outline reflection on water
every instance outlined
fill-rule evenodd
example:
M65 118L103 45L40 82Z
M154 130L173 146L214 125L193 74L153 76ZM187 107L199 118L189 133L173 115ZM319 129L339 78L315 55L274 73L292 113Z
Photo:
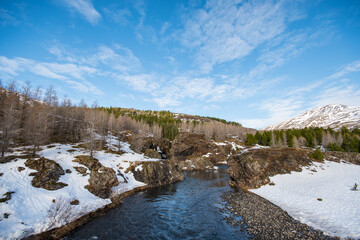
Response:
M66 238L68 239L244 239L243 233L239 232L236 228L227 223L219 209L222 208L220 194L230 188L227 183L228 179L228 175L225 171L225 167L219 167L218 171L197 171L187 173L184 181L178 183L151 189L134 195L128 198L119 207L108 212L105 216L95 219L82 227Z

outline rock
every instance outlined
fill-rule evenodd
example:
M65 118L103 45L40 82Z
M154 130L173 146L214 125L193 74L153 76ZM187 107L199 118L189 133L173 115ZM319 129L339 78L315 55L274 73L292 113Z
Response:
M25 168L20 166L19 168L18 166L18 171L20 172L24 170L25 170Z
M79 200L76 199L72 201L71 200L70 205L79 205Z
M64 187L68 185L66 184L58 181L61 175L64 175L64 171L59 164L52 160L51 160L41 157L39 160L29 159L25 162L25 165L30 168L39 171L35 173L31 173L34 175L32 182L33 187L42 188L49 190L56 190Z
M89 185L84 186L90 191L90 192L99 197L104 198L109 198L111 194L111 189L113 186L117 186L119 183L115 172L114 169L106 167L101 166L100 168L91 170L89 181Z
M151 149L146 149L144 153L144 155L150 158L161 159L161 155L158 151Z
M73 172L69 169L66 169L65 172L69 174Z
M156 150L158 145L159 145L157 141L152 137L146 137L139 135L134 135L130 142L131 146L131 147L135 152L140 153L144 153L147 149L151 149Z
M191 157L200 157L212 151L212 147L209 141L205 139L205 135L192 133L181 132L177 136L172 143L171 152L172 159L176 161L183 161L188 159Z
M86 155L80 155L75 157L77 159L73 160L73 162L77 162L88 167L89 170L94 170L98 169L102 166L96 158Z
M216 164L221 162L225 162L228 158L229 155L233 152L230 145L218 146L213 141L207 140L203 134L199 134L182 132L183 133L179 133L172 143L170 153L172 159L179 162L191 159L197 159L199 160L206 156L206 157L212 164Z
M80 167L76 166L74 168L76 171L84 176L88 175L87 170L87 168L79 166Z
M6 196L4 198L0 198L0 203L5 202L6 202L11 199L11 195L15 193L16 192L7 192L2 196Z
M161 156L162 154L162 159L170 159L171 157L171 149L172 145L170 140L166 138L161 138L160 142L159 143L159 147L162 153Z
M184 161L180 161L178 164L180 170L181 169L183 171L188 171L201 170L212 169L214 168L214 164L213 166L212 162L205 158L201 157L200 158L190 159Z
M184 176L179 170L177 165L173 162L167 160L167 161L148 162L144 162L138 167L134 167L131 171L133 172L135 180L149 184L151 186L159 186L183 180Z
M342 159L348 162L358 165L360 165L360 153L352 152L338 152L332 151L330 152L326 152L324 153L325 157L325 159L329 160L333 160L337 159L338 162L341 158Z
M308 156L311 151L304 149L282 148L269 148L265 149L258 149L247 152L241 155L233 155L228 161L228 172L231 178L230 186L241 188L257 188L270 182L269 177L278 174L290 173L292 171L301 171L301 167L311 164L311 161Z

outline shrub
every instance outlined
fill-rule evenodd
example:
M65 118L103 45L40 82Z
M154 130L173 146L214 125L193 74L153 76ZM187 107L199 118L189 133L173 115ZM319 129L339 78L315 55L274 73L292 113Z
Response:
M246 144L249 145L254 145L258 142L257 141L253 134L247 134Z
M314 152L309 155L310 158L320 161L323 161L325 157L324 158L324 154L321 152L320 148L317 148Z

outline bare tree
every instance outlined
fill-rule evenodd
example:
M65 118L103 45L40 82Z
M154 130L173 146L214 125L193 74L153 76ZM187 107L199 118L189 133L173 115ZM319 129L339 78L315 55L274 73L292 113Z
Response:
M26 121L24 129L25 137L26 141L28 144L33 146L32 150L32 154L35 158L36 153L39 149L39 145L46 144L49 139L49 133L47 116L48 114L47 107L40 105L33 107Z
M4 95L1 104L1 109L0 134L1 156L2 160L10 144L15 138L18 130L19 130L18 123L19 114L18 107L18 97L15 92L8 92L4 91ZM16 88L13 84L12 89Z

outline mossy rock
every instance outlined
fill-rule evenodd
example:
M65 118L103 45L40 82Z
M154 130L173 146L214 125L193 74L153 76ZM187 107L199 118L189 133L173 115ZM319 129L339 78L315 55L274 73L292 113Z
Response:
M95 158L87 155L80 155L75 157L75 161L74 159L73 162L77 162L87 167L89 168L87 169L94 170L98 169L103 166L99 163L98 159Z
M150 158L159 159L161 159L161 155L158 151L151 149L146 149L144 153L144 155Z
M7 192L2 196L6 196L4 198L0 198L0 203L6 202L11 199L11 195L16 192Z
M55 190L60 189L68 185L66 184L58 181L61 175L64 175L65 173L61 166L59 164L52 160L47 159L42 157L39 160L29 159L25 162L25 165L30 168L39 171L35 173L31 173L34 175L32 182L33 187L42 188L49 190Z
M74 168L76 171L84 176L88 175L87 170L87 168L79 166L75 166Z

